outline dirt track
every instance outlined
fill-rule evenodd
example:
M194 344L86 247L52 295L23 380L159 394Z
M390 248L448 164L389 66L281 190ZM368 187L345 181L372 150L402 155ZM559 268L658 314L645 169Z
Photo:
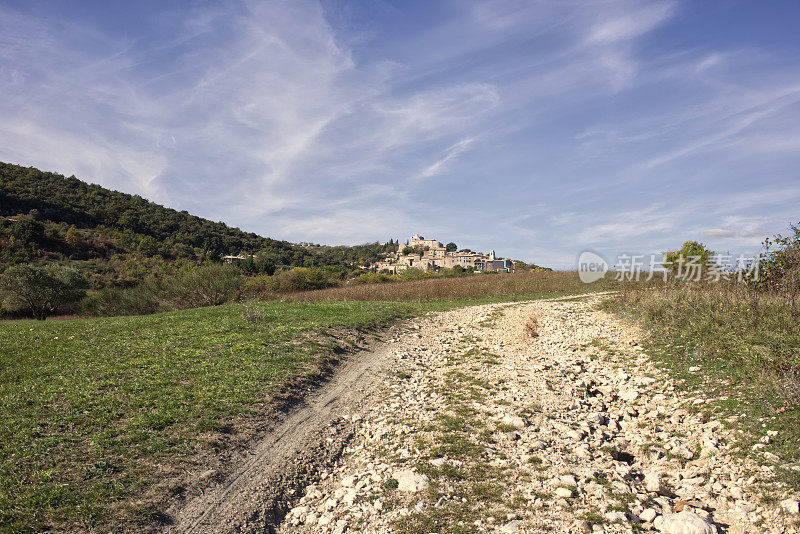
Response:
M653 531L672 532L796 532L790 495L770 481L771 466L733 458L733 434L717 420L706 420L699 411L709 400L681 393L672 379L654 366L635 341L640 334L595 309L591 298L470 307L416 319L404 330L368 351L354 354L322 389L297 408L232 469L234 473L174 511L175 523L166 529L175 532L366 532L467 530L509 532ZM764 505L759 497L767 488L775 494L774 504ZM535 328L524 328L535 317Z
M173 511L174 523L165 529L170 532L267 532L280 521L288 509L288 504L307 483L315 477L320 469L333 464L352 435L356 423L351 415L361 412L364 406L375 394L381 369L391 360L391 345L377 344L368 350L357 353L337 368L332 379L323 387L293 409L248 455L233 462L232 473L220 483L210 485L203 493L177 505Z

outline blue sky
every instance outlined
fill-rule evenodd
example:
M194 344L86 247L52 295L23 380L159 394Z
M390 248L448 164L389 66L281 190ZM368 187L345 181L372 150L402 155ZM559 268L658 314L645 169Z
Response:
M699 239L718 251L755 252L763 238L800 219L800 2L559 0L555 1L452 1L110 2L0 1L0 160L57 171L277 239L349 245L419 234L560 268L573 265L580 250L594 249L613 259L619 253L649 253L678 247L684 240Z

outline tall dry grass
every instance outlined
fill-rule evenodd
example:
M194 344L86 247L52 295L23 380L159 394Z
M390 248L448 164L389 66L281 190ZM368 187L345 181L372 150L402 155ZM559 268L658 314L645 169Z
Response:
M680 379L678 383L693 390L697 388L715 402L702 408L714 418L726 418L741 430L739 449L750 452L770 432L768 451L782 460L776 472L779 479L796 489L800 489L800 473L785 467L800 462L800 342L800 316L790 297L778 291L764 291L743 283L692 283L671 280L658 287L649 287L644 284L627 284L606 304L614 311L637 320L649 331L648 352Z
M502 274L480 274L451 278L444 278L377 284L354 284L320 290L288 294L261 295L277 299L303 301L335 300L388 301L468 300L505 298L512 299L521 299L545 294L560 295L577 294L610 289L618 286L613 281L602 280L592 284L585 284L580 281L576 272L546 272L537 272Z
M776 393L785 401L800 405L800 316L781 293L757 291L746 284L734 281L697 283L671 280L658 286L650 286L643 284L625 284L608 305L612 309L641 321L650 331L656 343L678 349L688 364L706 363L712 368L725 368L726 372L749 378L753 385L763 386Z

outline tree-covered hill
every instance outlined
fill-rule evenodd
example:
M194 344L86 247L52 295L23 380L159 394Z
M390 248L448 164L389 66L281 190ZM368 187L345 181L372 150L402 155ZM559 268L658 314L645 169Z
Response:
M114 191L70 177L12 164L0 162L0 269L19 263L65 262L76 264L90 279L93 286L132 285L144 279L175 270L184 264L218 260L223 255L254 254L256 260L248 267L261 272L270 272L280 266L325 265L345 268L375 260L385 247L376 244L354 247L303 246L264 237L156 204L138 196Z

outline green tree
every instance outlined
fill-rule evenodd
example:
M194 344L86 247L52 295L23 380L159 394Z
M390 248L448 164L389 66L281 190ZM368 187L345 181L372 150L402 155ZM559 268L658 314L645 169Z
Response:
M88 286L87 282L76 269L55 264L40 267L24 264L14 266L6 270L0 278L0 287L4 293L3 306L7 311L27 313L39 320L44 320L62 307L79 301L85 294L85 290Z
M675 274L685 272L688 266L693 265L698 266L704 271L709 267L714 252L706 248L704 244L696 241L686 241L679 250L672 251L668 251L663 254L664 258L662 265Z
M452 242L448 243L447 243L445 248L447 252L454 252L458 250L456 243Z
M74 225L70 226L66 233L65 238L65 242L71 246L76 247L80 245L82 241L81 235Z
M139 241L138 247L139 251L148 256L152 256L158 254L158 245L156 241L153 237L149 236L143 236Z
M15 221L11 228L11 232L14 237L26 243L34 243L42 240L44 233L44 227L42 223L26 217Z

